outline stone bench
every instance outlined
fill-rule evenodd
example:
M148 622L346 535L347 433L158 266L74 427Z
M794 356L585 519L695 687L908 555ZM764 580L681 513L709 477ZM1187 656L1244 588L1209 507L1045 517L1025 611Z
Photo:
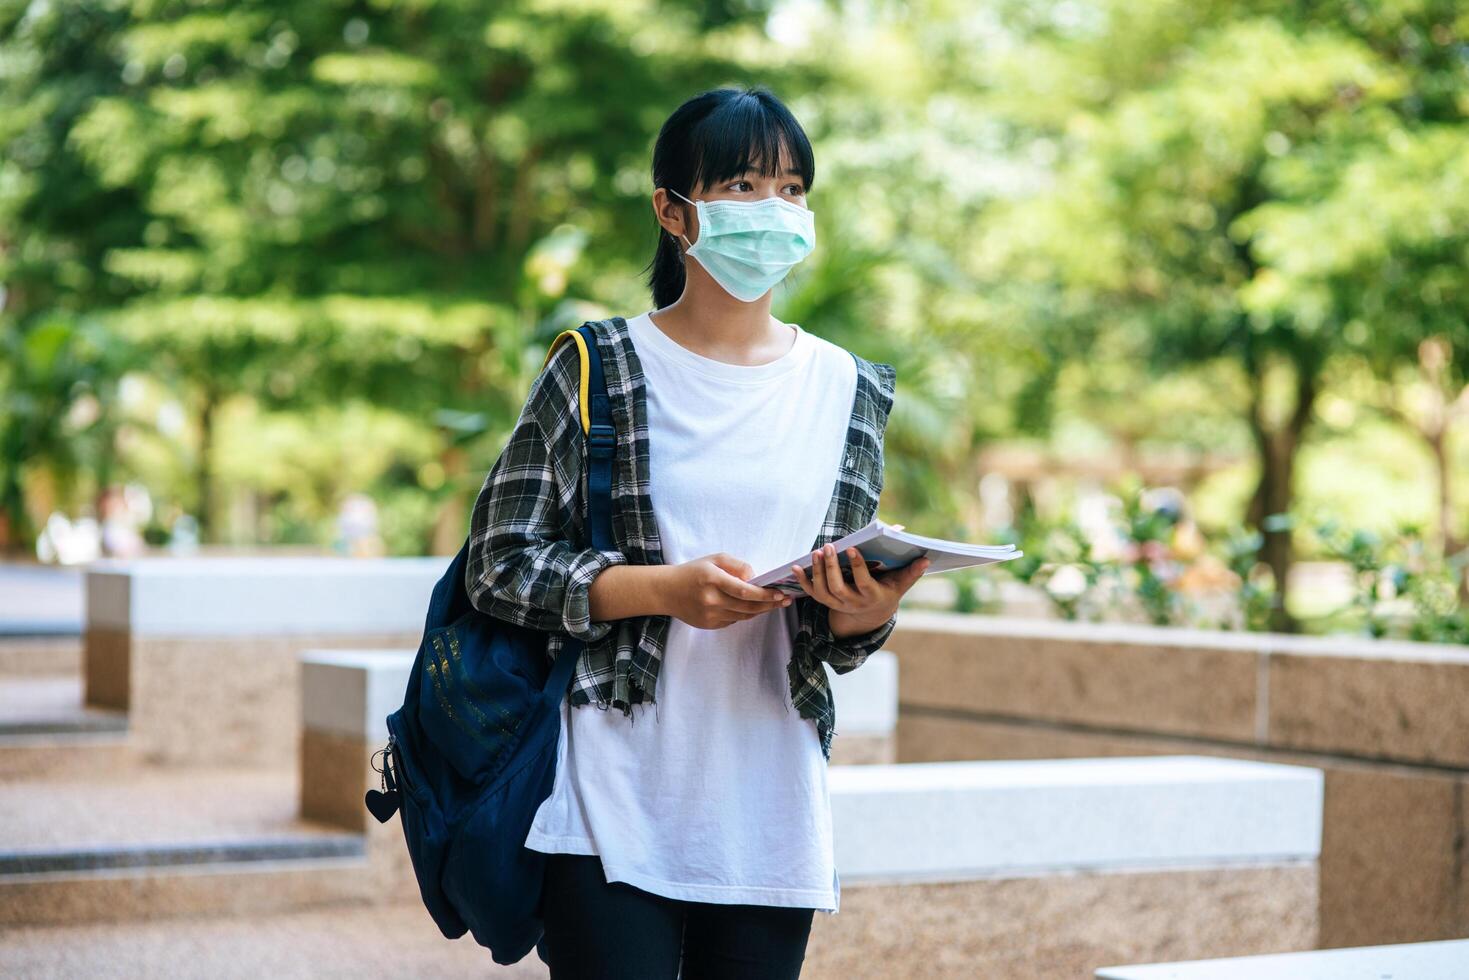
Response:
M1204 757L1183 756L1121 759L832 765L829 769L837 866L844 890L837 915L816 915L804 977L916 976L1080 977L1104 964L1178 953L1199 957L1315 946L1322 779L1316 769ZM369 760L386 739L384 718L399 706L414 655L409 650L315 650L302 653L303 704L300 777L302 816L368 835L367 851L391 885L383 897L412 902L417 894L397 821L380 825L366 814L362 794L380 781ZM860 716L856 696L847 698L849 716ZM856 678L872 661L842 678Z
M288 759L297 751L300 718L299 651L310 648L400 647L419 643L431 591L449 561L438 557L371 560L285 557L278 558L150 559L95 562L87 570L84 651L85 704L127 711L130 742L151 762L221 764Z
M1398 980L1462 980L1469 975L1469 939L1348 948L1154 964L1103 967L1095 972L1096 980L1234 980L1245 977L1255 980L1341 980L1348 977L1391 978Z
M352 559L283 557L108 560L90 564L85 575L84 703L92 707L126 711L130 746L150 762L219 764L285 758L296 751L301 705L298 654L305 649L414 649L420 641L431 591L447 566L448 558ZM896 656L879 650L861 669L833 678L839 730L832 757L838 761L890 761L894 754L897 705Z
M807 958L809 975L850 978L887 976L1043 978L1086 975L1105 963L1176 954L1199 956L1314 948L1317 934L1317 861L1321 841L1322 775L1317 769L1199 756L925 763L831 767L830 777L837 865L844 889L838 915L816 915Z
M899 656L903 681L897 741L899 762L1200 754L1320 768L1325 774L1320 946L1336 948L1423 941L1464 934L1469 918L1469 876L1462 854L1469 780L1469 646L1332 636L1314 637L1115 624L1071 623L905 610L886 648Z
M386 717L401 706L414 659L413 650L347 649L313 650L301 652L301 704L299 756L300 817L364 835L365 849L375 873L377 901L415 901L419 892L398 818L380 824L366 809L364 797L367 790L381 788L381 775L372 767L372 757L387 741Z
M880 650L870 655L860 668L840 675L826 667L831 683L836 710L836 729L831 748L831 764L893 763L897 761L898 681L898 657L892 652Z
M301 653L302 704L299 778L302 816L361 832L378 825L367 812L363 799L366 789L379 786L380 776L371 766L371 755L383 747L387 740L386 716L401 708L415 653L402 650L308 650Z
M298 656L301 664L301 715L300 770L302 816L360 832L377 825L368 818L362 798L367 786L376 786L380 777L370 766L370 755L382 747L387 739L386 716L400 708L415 655L414 649L305 650ZM843 733L833 743L833 762L838 761L838 746L844 738L847 755L874 755L890 750L896 718L896 658L879 650L858 670L834 677L834 692L840 706Z

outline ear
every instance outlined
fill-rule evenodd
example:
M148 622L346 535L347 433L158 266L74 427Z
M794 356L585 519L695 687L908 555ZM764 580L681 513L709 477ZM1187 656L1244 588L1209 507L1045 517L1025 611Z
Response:
M660 187L654 189L653 206L658 223L673 239L682 251L685 247L681 235L692 241L696 240L696 220L693 216L693 206L687 204L664 188Z

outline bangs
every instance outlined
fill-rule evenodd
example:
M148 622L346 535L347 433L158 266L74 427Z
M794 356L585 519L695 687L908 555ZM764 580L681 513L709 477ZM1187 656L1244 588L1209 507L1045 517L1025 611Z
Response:
M695 126L691 141L693 161L691 188L707 187L753 170L764 177L777 176L784 155L786 165L796 171L808 192L814 180L814 158L810 143L797 121L777 100L762 100L757 93L744 93L719 106Z

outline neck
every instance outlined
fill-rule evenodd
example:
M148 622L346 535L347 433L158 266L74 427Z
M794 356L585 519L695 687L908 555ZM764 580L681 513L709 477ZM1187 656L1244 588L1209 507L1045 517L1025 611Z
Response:
M677 301L651 313L656 326L683 346L700 354L733 364L758 365L777 358L789 350L794 341L794 331L770 314L772 290L753 302L743 302L732 296L710 277L695 260L686 261L686 287Z

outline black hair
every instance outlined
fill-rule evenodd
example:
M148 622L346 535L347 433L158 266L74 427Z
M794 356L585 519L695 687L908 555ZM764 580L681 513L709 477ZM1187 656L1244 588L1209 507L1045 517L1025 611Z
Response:
M653 184L693 199L695 186L709 186L753 169L765 177L776 173L784 146L793 167L799 172L808 193L814 179L814 157L808 137L788 108L763 85L743 89L723 88L702 92L680 105L663 124L654 147L652 165ZM684 259L677 238L659 226L657 246L648 277L655 310L674 303L683 292L685 281ZM680 201L684 208L693 209L693 205Z

